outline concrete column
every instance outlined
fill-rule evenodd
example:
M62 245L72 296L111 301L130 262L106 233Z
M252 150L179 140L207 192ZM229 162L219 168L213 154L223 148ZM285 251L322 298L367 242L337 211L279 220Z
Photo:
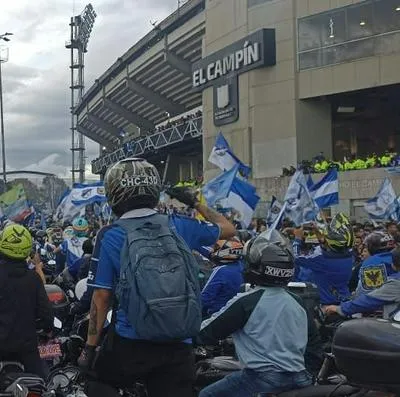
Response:
M333 154L332 139L332 117L331 106L329 102L322 100L317 99L313 100L297 100L296 117L297 153L298 161L306 160L310 160L322 151L327 158L332 158Z

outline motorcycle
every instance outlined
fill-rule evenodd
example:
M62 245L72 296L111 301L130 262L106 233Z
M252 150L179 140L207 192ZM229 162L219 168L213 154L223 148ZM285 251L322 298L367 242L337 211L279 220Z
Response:
M46 392L46 386L44 380L33 374L28 374L24 372L24 367L21 363L15 362L0 362L0 397L40 397L48 396Z

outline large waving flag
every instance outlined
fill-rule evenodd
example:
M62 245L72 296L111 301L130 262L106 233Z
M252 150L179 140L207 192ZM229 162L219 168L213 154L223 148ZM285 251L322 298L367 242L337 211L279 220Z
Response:
M366 202L364 207L366 211L372 219L383 220L397 220L399 211L399 204L393 187L389 178L385 178L378 192L375 197L371 199Z
M245 181L237 177L236 177L231 185L231 189L227 198L225 202L226 207L234 209L239 216L238 220L242 225L243 228L247 228L250 224L256 207L260 199L260 198L256 193L256 188L252 185Z
M285 196L285 215L293 221L298 226L315 220L319 212L319 209L313 198L312 198L307 186L307 182L302 171L296 171L291 180Z
M307 182L307 186L312 197L320 209L328 208L328 207L339 204L339 192L338 173L336 169L331 169L320 181L314 184L310 176Z
M105 191L103 182L99 182L94 184L74 184L73 188L70 194L71 196L71 200L74 205L87 205L95 203L103 203L107 201L105 194Z
M243 163L237 157L232 151L228 143L221 132L218 135L214 146L209 157L208 161L223 170L231 170L234 166L239 165L239 171L243 176L247 178L251 172L251 168Z
M4 194L0 195L0 205L3 215L10 220L16 222L21 222L30 215L32 211L27 199L24 188L22 184L18 184Z
M213 206L220 200L227 198L231 190L231 187L235 178L239 168L239 164L237 164L228 171L226 171L219 175L215 178L210 181L202 187L202 192L206 201L209 206Z

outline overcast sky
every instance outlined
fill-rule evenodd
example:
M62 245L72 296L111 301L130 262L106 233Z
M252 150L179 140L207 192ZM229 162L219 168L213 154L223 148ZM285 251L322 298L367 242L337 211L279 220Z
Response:
M59 175L67 175L70 168L70 131L69 52L65 47L65 43L69 38L69 21L74 12L79 15L88 2L81 0L1 0L0 13L0 34L13 31L12 41L6 45L9 49L9 62L2 65L6 144L8 169L28 169L53 172ZM98 16L89 43L85 64L86 90L120 56L152 28L150 21L160 21L177 8L177 0L91 0ZM98 145L87 140L87 164L98 155Z

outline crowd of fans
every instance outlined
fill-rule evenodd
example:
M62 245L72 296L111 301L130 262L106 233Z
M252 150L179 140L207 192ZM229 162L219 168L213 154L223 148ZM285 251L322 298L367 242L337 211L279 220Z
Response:
M307 160L302 161L297 167L301 169L306 173L326 173L330 168L335 168L339 171L343 171L360 170L374 168L378 168L395 167L400 166L400 155L392 150L387 150L386 152L379 156L375 153L364 158L353 155L348 158L346 158L342 161L335 161L326 158L322 152L318 156L314 157L311 161ZM293 166L288 167L290 168L284 167L282 171L282 176L291 176L296 172L296 168Z

